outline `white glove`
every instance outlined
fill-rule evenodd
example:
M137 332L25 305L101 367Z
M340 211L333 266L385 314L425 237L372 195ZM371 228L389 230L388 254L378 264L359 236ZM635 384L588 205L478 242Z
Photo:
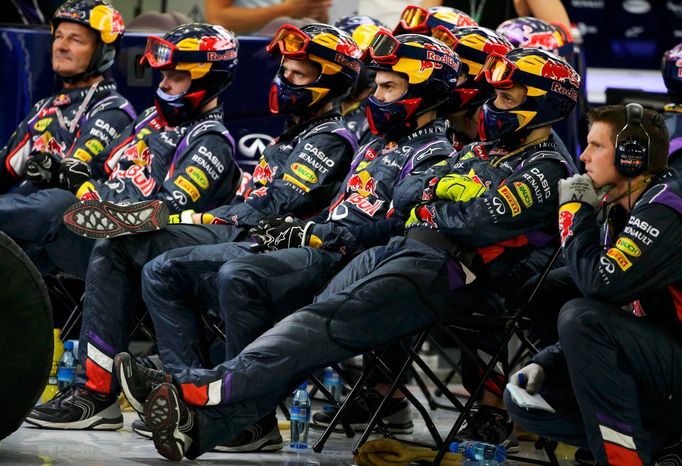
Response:
M544 383L545 375L543 367L536 363L531 363L512 375L509 381L510 384L519 386L524 389L530 394L534 394L538 392Z
M586 174L579 175L577 174L566 179L560 180L558 185L559 197L559 204L560 206L569 202L580 202L588 204L596 208L611 188L610 185L604 186L598 191L594 188L590 177Z

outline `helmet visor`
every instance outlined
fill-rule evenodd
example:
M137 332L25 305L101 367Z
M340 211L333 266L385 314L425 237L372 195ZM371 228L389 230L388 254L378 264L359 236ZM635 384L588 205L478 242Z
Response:
M377 62L383 64L395 64L398 60L397 51L400 45L398 40L386 30L379 30L363 54L362 61L367 61L368 57L370 57Z
M407 6L403 11L400 18L398 27L397 29L403 32L412 32L416 33L423 32L427 27L427 21L430 14L427 9L417 6Z
M296 59L300 59L305 58L307 49L310 42L309 36L298 28L288 24L280 27L275 34L273 38L266 48L267 53L271 53L278 47L281 54L286 57Z
M439 25L434 29L432 33L432 37L442 42L454 51L459 43L459 39L449 30L445 26Z
M154 36L150 36L147 41L145 51L140 63L143 64L146 62L153 68L161 69L174 67L173 57L177 50L177 46L159 37Z
M492 53L488 57L476 79L479 80L484 76L487 82L497 88L511 88L514 84L512 77L517 69L516 65L503 56L498 54Z

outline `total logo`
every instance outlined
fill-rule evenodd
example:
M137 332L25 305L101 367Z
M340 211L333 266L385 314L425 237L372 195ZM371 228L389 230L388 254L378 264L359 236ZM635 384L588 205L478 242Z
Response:
M254 133L241 137L238 143L238 148L241 153L247 157L254 158L261 155L273 140L273 138L269 135L261 133Z

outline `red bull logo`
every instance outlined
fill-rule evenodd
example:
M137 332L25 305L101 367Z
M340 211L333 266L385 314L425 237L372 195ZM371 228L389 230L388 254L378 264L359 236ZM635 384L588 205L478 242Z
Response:
M49 131L46 131L43 135L35 140L33 147L34 151L46 152L52 154L62 156L66 148L65 144L59 142L53 137Z
M580 88L580 79L576 72L567 65L556 60L548 59L541 69L541 75L550 79L561 82L563 81L567 81L576 88Z
M427 224L433 228L437 228L437 225L435 221L435 212L432 206L423 206L418 210L419 217L422 222Z
M347 191L359 193L362 197L368 197L371 195L375 195L376 183L375 179L366 171L362 171L362 172L352 175L349 180L347 184Z
M548 31L543 32L536 32L528 33L528 40L521 45L521 47L531 47L543 49L555 53L562 44L560 42L554 32Z
M272 168L264 159L261 159L260 163L255 167L252 175L252 179L254 183L260 183L264 185L268 183L272 182L274 176L277 170L277 167Z
M571 202L561 206L559 214L559 226L560 238L562 247L564 246L567 239L573 235L572 226L575 214L580 208L581 204L577 202Z
M146 166L150 165L153 155L143 140L139 140L136 144L132 145L125 150L123 157L128 160L130 160L134 164L140 166Z

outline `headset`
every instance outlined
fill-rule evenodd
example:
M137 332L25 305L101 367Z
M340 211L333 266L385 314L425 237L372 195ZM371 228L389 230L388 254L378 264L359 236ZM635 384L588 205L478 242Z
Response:
M630 103L626 105L627 119L626 124L619 132L616 137L615 150L615 165L618 172L623 175L630 178L635 177L643 173L649 167L650 142L650 138L642 123L644 108L639 103Z

